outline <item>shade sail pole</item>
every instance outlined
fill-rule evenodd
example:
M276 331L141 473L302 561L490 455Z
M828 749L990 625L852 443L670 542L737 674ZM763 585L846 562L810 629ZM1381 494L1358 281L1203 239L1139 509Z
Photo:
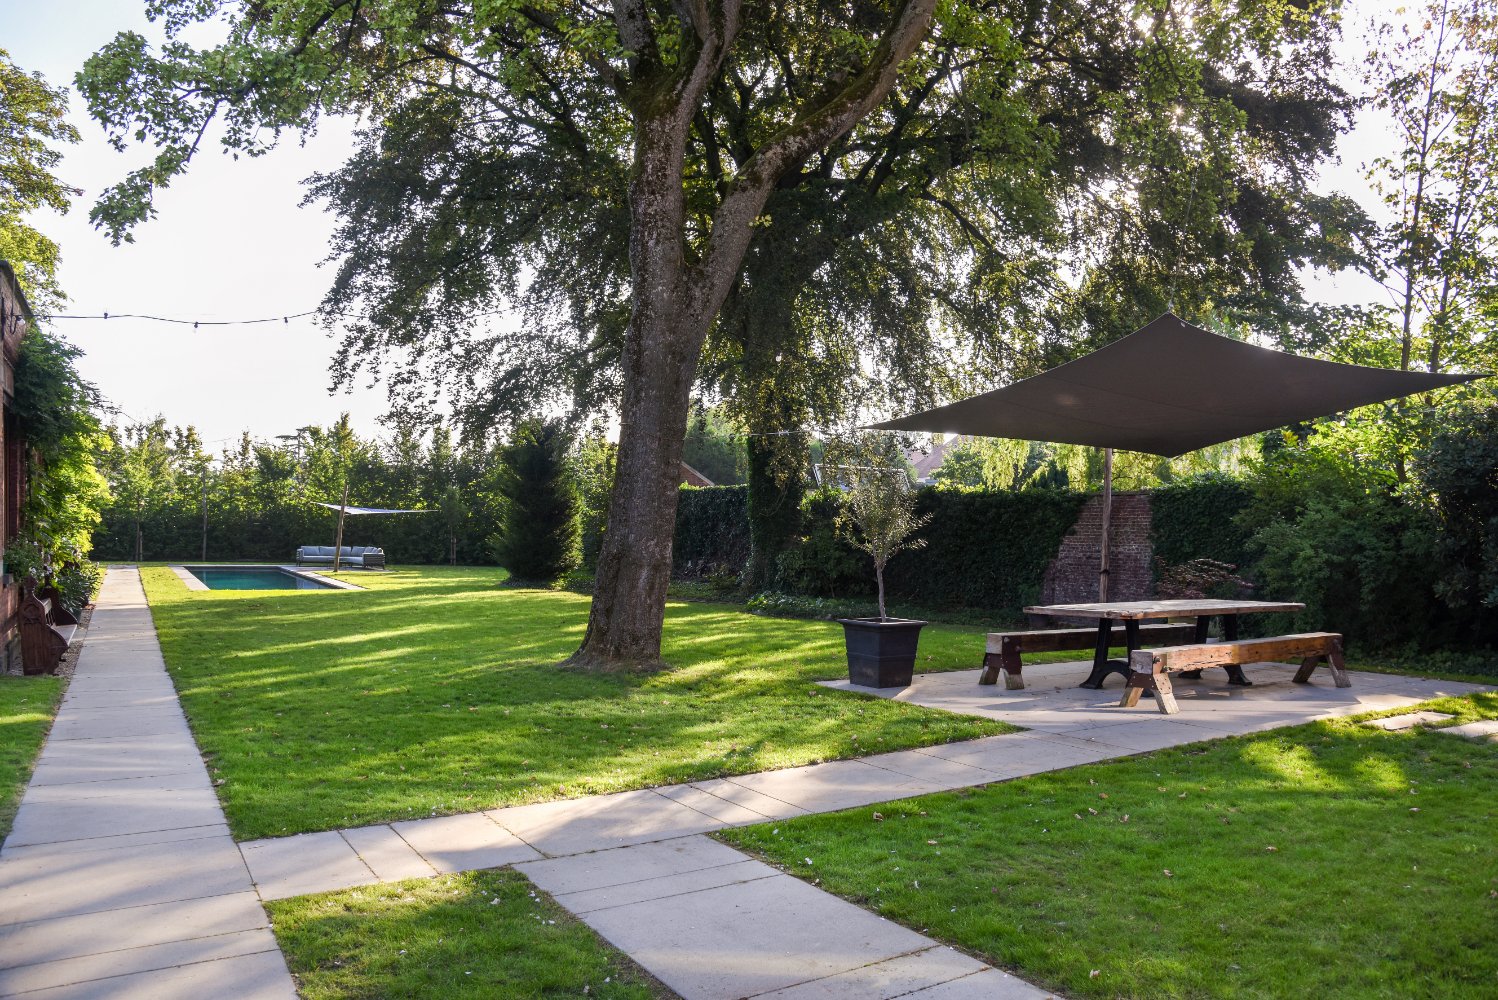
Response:
M344 522L347 506L349 486L346 478L342 496L336 532L332 573L336 574L340 568L340 559L344 526Z
M1113 501L1113 471L1114 449L1106 448L1104 458L1104 475L1102 499L1100 568L1098 589L1099 601L1106 602L1110 599L1110 565L1111 521Z

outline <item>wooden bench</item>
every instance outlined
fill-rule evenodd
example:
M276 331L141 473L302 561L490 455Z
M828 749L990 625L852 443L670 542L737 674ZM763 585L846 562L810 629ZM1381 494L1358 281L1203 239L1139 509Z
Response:
M996 684L1000 669L1004 672L1006 688L1012 690L1024 689L1021 654L1094 649L1099 633L1097 627L1084 627L997 633L989 633L979 683L985 685ZM1138 631L1140 640L1166 644L1192 641L1197 633L1195 623L1139 625Z
M23 595L19 615L23 674L38 675L55 673L79 626L77 619L66 609L56 588L49 586L39 587L34 577L28 576L22 583Z
M1343 661L1342 636L1336 633L1307 633L1301 634L1134 651L1130 656L1131 673L1120 707L1134 707L1146 690L1152 692L1163 715L1179 712L1169 677L1171 673L1201 670L1208 667L1239 668L1246 664L1300 659L1302 664L1292 680L1297 683L1308 683L1315 668L1325 661L1338 688L1352 686Z

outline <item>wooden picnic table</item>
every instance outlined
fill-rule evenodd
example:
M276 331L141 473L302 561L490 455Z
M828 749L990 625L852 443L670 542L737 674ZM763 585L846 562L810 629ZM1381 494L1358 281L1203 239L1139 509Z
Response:
M1086 603L1025 607L1026 614L1066 618L1085 618L1098 620L1097 635L1092 672L1080 687L1098 690L1109 673L1118 673L1128 680L1131 671L1127 660L1108 660L1113 623L1122 620L1129 655L1140 647L1139 625L1143 621L1152 619L1195 618L1195 643L1206 642L1211 618L1221 618L1223 638L1228 641L1238 640L1238 615L1249 613L1303 611L1304 603L1242 600L1188 599L1143 601ZM1247 686L1253 683L1244 676L1241 666L1229 664L1226 668L1231 684ZM1200 676L1199 670L1183 676Z

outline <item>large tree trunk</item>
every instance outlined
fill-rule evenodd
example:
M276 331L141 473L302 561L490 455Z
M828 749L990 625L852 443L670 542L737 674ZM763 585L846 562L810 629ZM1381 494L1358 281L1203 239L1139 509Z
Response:
M683 250L683 208L682 168L684 133L667 119L637 126L635 175L631 184L631 267L635 295L623 353L619 445L615 481L597 572L587 632L573 664L610 669L658 666L665 602L670 573L682 454L692 386L707 324L692 315Z
M864 68L766 142L726 181L698 262L687 263L683 166L689 126L737 34L741 3L727 0L717 9L691 7L698 44L683 56L680 73L658 60L643 4L615 2L621 38L645 68L626 100L634 121L634 170L630 186L632 312L623 350L620 441L615 482L586 636L572 663L586 667L614 669L658 666L689 401L705 337L742 265L756 221L776 181L814 151L843 134L883 99L895 82L899 64L914 51L929 27L936 0L903 0Z

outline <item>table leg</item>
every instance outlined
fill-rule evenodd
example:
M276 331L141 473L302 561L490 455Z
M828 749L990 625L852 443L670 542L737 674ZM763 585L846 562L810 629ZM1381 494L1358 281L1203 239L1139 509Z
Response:
M1239 635L1239 624L1237 615L1226 614L1221 617L1224 641L1230 642L1238 640ZM1229 664L1224 666L1230 684L1238 686L1252 686L1253 682L1246 677L1241 665Z
M1209 633L1210 617L1206 616L1200 616L1195 619L1194 643L1199 645L1207 642ZM1201 669L1182 671L1180 675L1183 679L1201 679L1203 675Z
M1087 679L1079 687L1089 689L1102 689L1105 678L1111 673L1117 673L1128 680L1130 669L1127 661L1109 661L1108 654L1111 645L1112 625L1110 619L1100 619L1092 671ZM1138 643L1138 622L1125 622L1125 630L1132 650Z

